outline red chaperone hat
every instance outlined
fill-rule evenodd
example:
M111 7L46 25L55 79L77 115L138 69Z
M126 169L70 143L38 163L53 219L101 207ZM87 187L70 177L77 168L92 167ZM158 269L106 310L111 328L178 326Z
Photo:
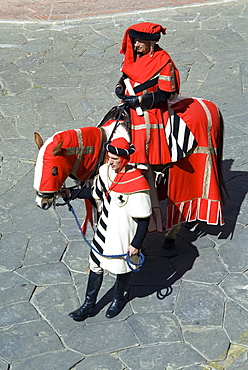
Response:
M124 138L120 137L120 138L115 139L110 143L106 143L105 146L106 150L111 153L116 155L120 156L121 160L120 171L130 160L130 155L134 153L135 152L135 148L133 144L129 144L129 142Z
M137 38L147 40L151 40L156 41L160 39L161 33L166 35L166 28L158 24L156 24L149 22L143 22L129 27L125 32L122 42L122 47L121 45L120 53L125 55L125 61L128 61L128 64L133 63L134 61L133 38Z
M119 171L116 175L115 179L112 182L111 186L109 187L109 191L113 190L118 193L126 193L126 194L150 190L150 188L144 176L140 172L140 171L136 169L132 169L131 171L123 172ZM130 155L135 152L135 148L133 144L129 144L127 140L123 138L118 138L113 140L110 144L106 144L106 150L113 154L120 156L121 160L121 164L120 169L121 169L128 163L130 159Z
M120 137L120 138L115 139L110 143L106 143L105 146L106 150L111 153L120 156L128 156L134 153L135 152L135 148L133 144L129 144L128 141L124 138Z

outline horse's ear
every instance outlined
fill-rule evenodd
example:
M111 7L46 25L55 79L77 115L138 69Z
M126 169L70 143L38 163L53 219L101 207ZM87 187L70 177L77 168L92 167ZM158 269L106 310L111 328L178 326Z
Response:
M54 156L58 156L60 154L63 143L63 141L61 141L53 150L53 154Z
M40 134L36 132L34 132L34 140L38 147L39 150L43 145L44 143L42 138Z

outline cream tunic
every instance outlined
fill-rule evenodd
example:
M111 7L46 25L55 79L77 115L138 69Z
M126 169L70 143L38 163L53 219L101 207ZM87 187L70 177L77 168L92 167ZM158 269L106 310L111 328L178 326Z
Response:
M92 195L97 200L102 199L102 209L95 234L93 240L93 246L101 253L105 255L115 255L126 254L128 248L132 241L137 229L137 218L145 218L150 216L152 212L150 196L149 191L140 191L132 193L118 193L112 190L106 195L109 188L116 175L116 174L108 164L104 164L99 170L99 174L94 182ZM103 269L105 269L115 274L119 274L126 273L131 271L124 258L106 258L93 251L91 254L96 263ZM133 255L132 262L138 263L138 257Z

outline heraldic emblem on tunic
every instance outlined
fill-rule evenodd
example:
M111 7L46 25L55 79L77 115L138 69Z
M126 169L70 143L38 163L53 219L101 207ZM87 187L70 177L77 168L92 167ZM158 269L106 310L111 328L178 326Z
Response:
M126 194L120 194L116 195L116 202L119 207L125 206L128 200L128 195Z

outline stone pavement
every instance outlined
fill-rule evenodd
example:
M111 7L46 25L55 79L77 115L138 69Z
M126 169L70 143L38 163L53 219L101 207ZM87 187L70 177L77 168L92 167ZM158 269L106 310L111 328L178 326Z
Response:
M238 0L191 5L180 6L64 21L0 21L0 159L0 239L0 370L101 370L137 370L141 369L168 370L187 369L191 370L210 369L244 370L248 368L248 252L248 200L247 196L248 180L247 146L248 130L248 66L247 61L248 1ZM152 21L167 26L167 35L162 37L160 44L171 54L181 73L183 94L211 99L220 107L225 119L224 172L230 196L225 205L225 225L212 227L200 223L190 229L183 227L174 246L166 249L161 247L162 235L154 233L148 235L145 241L147 258L141 272L132 276L129 301L120 315L111 320L105 319L105 312L110 300L114 277L106 274L100 296L98 315L78 324L66 315L78 306L83 299L87 279L88 249L78 231L72 215L65 207L43 211L36 207L34 201L33 178L37 149L33 141L33 131L39 131L45 139L61 130L86 126L95 126L108 110L118 103L113 91L120 74L119 70L122 58L118 53L124 30L130 25L142 21ZM85 216L83 203L76 199L74 206L81 219Z

